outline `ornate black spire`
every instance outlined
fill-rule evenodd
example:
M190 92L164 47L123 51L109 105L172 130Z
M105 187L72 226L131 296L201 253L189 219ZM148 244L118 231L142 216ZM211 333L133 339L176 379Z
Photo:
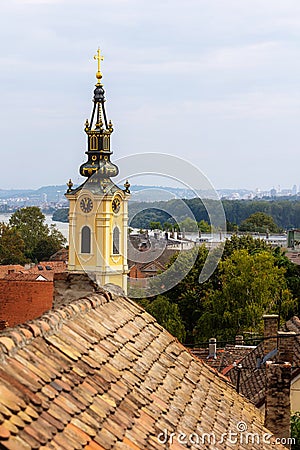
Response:
M94 104L90 121L86 120L85 125L85 131L88 137L88 149L86 153L88 156L88 161L80 166L80 174L89 178L93 175L97 174L96 178L99 179L108 178L117 176L119 171L117 166L110 161L110 156L112 152L110 149L110 137L113 131L113 125L111 120L107 121L107 118L104 104L105 102L105 92L102 83L101 84L102 74L100 69L101 61L104 59L101 53L99 48L94 58L98 61L98 70L96 74L97 82L95 86L93 102Z

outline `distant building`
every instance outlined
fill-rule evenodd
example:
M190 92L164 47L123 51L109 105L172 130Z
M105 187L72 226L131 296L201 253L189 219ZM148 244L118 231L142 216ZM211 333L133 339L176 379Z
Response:
M300 229L290 229L292 230L288 230L287 243L287 247L290 248L294 249L295 247L300 245Z

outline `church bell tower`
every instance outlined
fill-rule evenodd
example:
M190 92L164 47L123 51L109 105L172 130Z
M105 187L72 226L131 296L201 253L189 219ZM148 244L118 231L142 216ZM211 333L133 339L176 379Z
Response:
M118 285L127 293L127 234L128 212L128 201L130 194L128 180L124 185L124 189L121 189L110 179L118 175L118 167L111 162L111 135L113 131L113 125L111 120L107 121L105 106L105 93L102 83L101 62L103 58L99 48L94 58L98 63L98 70L96 74L97 81L94 91L92 114L90 120L86 120L84 129L87 135L87 161L81 165L79 171L81 175L87 178L79 187L73 189L73 182L69 180L67 193L65 194L69 201L69 261L68 270L71 271L91 273L95 276L99 284L103 286L108 283L112 283Z

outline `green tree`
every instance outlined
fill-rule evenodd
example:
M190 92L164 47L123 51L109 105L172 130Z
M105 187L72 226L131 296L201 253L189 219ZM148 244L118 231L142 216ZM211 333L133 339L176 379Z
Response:
M291 294L286 284L285 275L285 269L277 267L275 257L268 251L261 251L250 255L246 249L234 251L230 257L220 263L219 289L213 289L207 293L204 303L204 311L197 324L196 331L198 338L204 337L209 338L213 331L214 337L224 339L233 339L235 335L247 331L261 331L262 316L266 313L278 312L280 302L282 312L286 317L293 311L294 305Z
M38 241L32 253L33 259L37 261L46 261L50 259L48 258L62 248L60 242L52 236L50 235Z
M0 223L0 265L13 264L23 264L26 262L26 258L24 254L25 245L19 233L8 225L4 223Z
M243 249L247 251L247 252L251 254L258 253L261 251L267 251L271 253L273 252L272 246L266 240L255 238L250 235L238 236L235 233L230 239L226 239L225 245L222 257L223 260L231 256L234 251Z
M208 254L208 250L203 244L188 251L183 251L172 257L167 265L167 271L162 273L151 281L151 291L155 296L155 292L159 292L162 286L174 285L163 295L172 303L178 305L179 312L183 322L186 332L186 343L193 343L193 330L202 312L202 300L206 291L211 284L214 276L208 282L199 284L199 276L203 267ZM187 274L180 280L182 273Z
M198 230L197 222L189 217L188 217L183 220L183 221L179 223L179 227L181 231L186 230L184 231L191 232L197 232Z
M296 313L299 317L300 313L300 265L296 264L289 260L281 248L277 247L278 248L273 249L273 254L275 258L277 267L283 267L285 271L285 275L286 283L288 288L291 292L295 300L297 305L297 309Z
M168 222L164 222L163 227L164 230L168 231L172 231L172 230L174 226L175 225L171 223L167 221Z
M156 221L151 221L149 224L151 230L153 230L157 229L162 230L162 226L160 222Z
M292 450L300 450L300 412L298 411L294 413L293 413L291 417L291 438L295 438L295 442L291 447Z
M66 243L66 240L60 231L52 224L50 228L45 222L45 216L38 207L32 206L34 207L27 207L17 210L11 217L8 225L18 232L24 242L25 247L24 252L26 257L33 261L36 260L35 250L38 248L38 255L43 257L41 250L42 246L41 241L44 242L51 240L54 245L55 242L56 251ZM46 256L48 249L47 250L44 256Z
M234 223L229 222L231 221L226 220L226 226L227 232L237 232L238 230L238 225Z
M208 222L202 219L199 223L198 221L198 227L201 232L206 233L210 233L211 231L211 227Z
M252 214L246 219L241 223L239 228L241 231L258 232L264 233L269 232L278 233L280 230L278 226L275 222L273 218L269 215L263 212L257 212Z
M165 296L159 295L154 301L150 302L146 309L152 316L156 318L158 322L174 336L178 338L182 343L185 339L185 334L186 336L185 328L183 323L179 312L178 305L170 302Z

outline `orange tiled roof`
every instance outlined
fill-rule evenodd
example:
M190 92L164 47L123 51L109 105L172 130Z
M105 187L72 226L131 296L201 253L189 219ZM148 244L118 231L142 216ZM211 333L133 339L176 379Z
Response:
M45 262L43 261L34 266L26 271L26 273L28 276L36 275L34 276L40 275L45 278L49 281L53 281L55 272L56 273L61 273L66 271L67 269L67 264L63 261L49 261ZM24 280L26 280L25 278L24 276Z
M105 292L75 301L70 304L48 312L38 319L0 333L0 448L14 450L45 449L128 450L139 450L186 449L188 445L178 442L179 433L184 432L188 439L207 433L214 435L217 442L200 448L219 450L226 448L220 441L222 433L237 431L237 424L242 420L248 427L248 432L256 433L262 437L268 431L262 427L262 417L259 411L243 397L237 394L225 378L196 358L139 306L129 299L113 296ZM251 444L251 449L267 450L271 446L262 442ZM174 431L172 446L162 442L167 435ZM248 450L250 445L243 442L239 443L239 450ZM199 445L190 444L188 448L197 449ZM275 445L278 450L285 449L280 445Z
M28 270L28 272L35 273L43 273L48 271L52 271L56 273L62 272L66 271L67 267L67 265L65 261L42 261Z
M48 274L36 273L32 273L28 271L24 271L23 273L17 273L19 272L11 273L10 273L3 277L4 280L15 281L25 281L23 282L30 281L53 281L53 274Z
M59 273L67 271L67 265L65 261L44 261L26 270L22 265L0 265L0 279L10 280L15 281L35 281L37 277L36 273L37 274L41 275L49 281L53 281L54 273Z
M25 268L21 265L0 265L0 279L4 278L10 271L19 272L21 272L25 270Z

